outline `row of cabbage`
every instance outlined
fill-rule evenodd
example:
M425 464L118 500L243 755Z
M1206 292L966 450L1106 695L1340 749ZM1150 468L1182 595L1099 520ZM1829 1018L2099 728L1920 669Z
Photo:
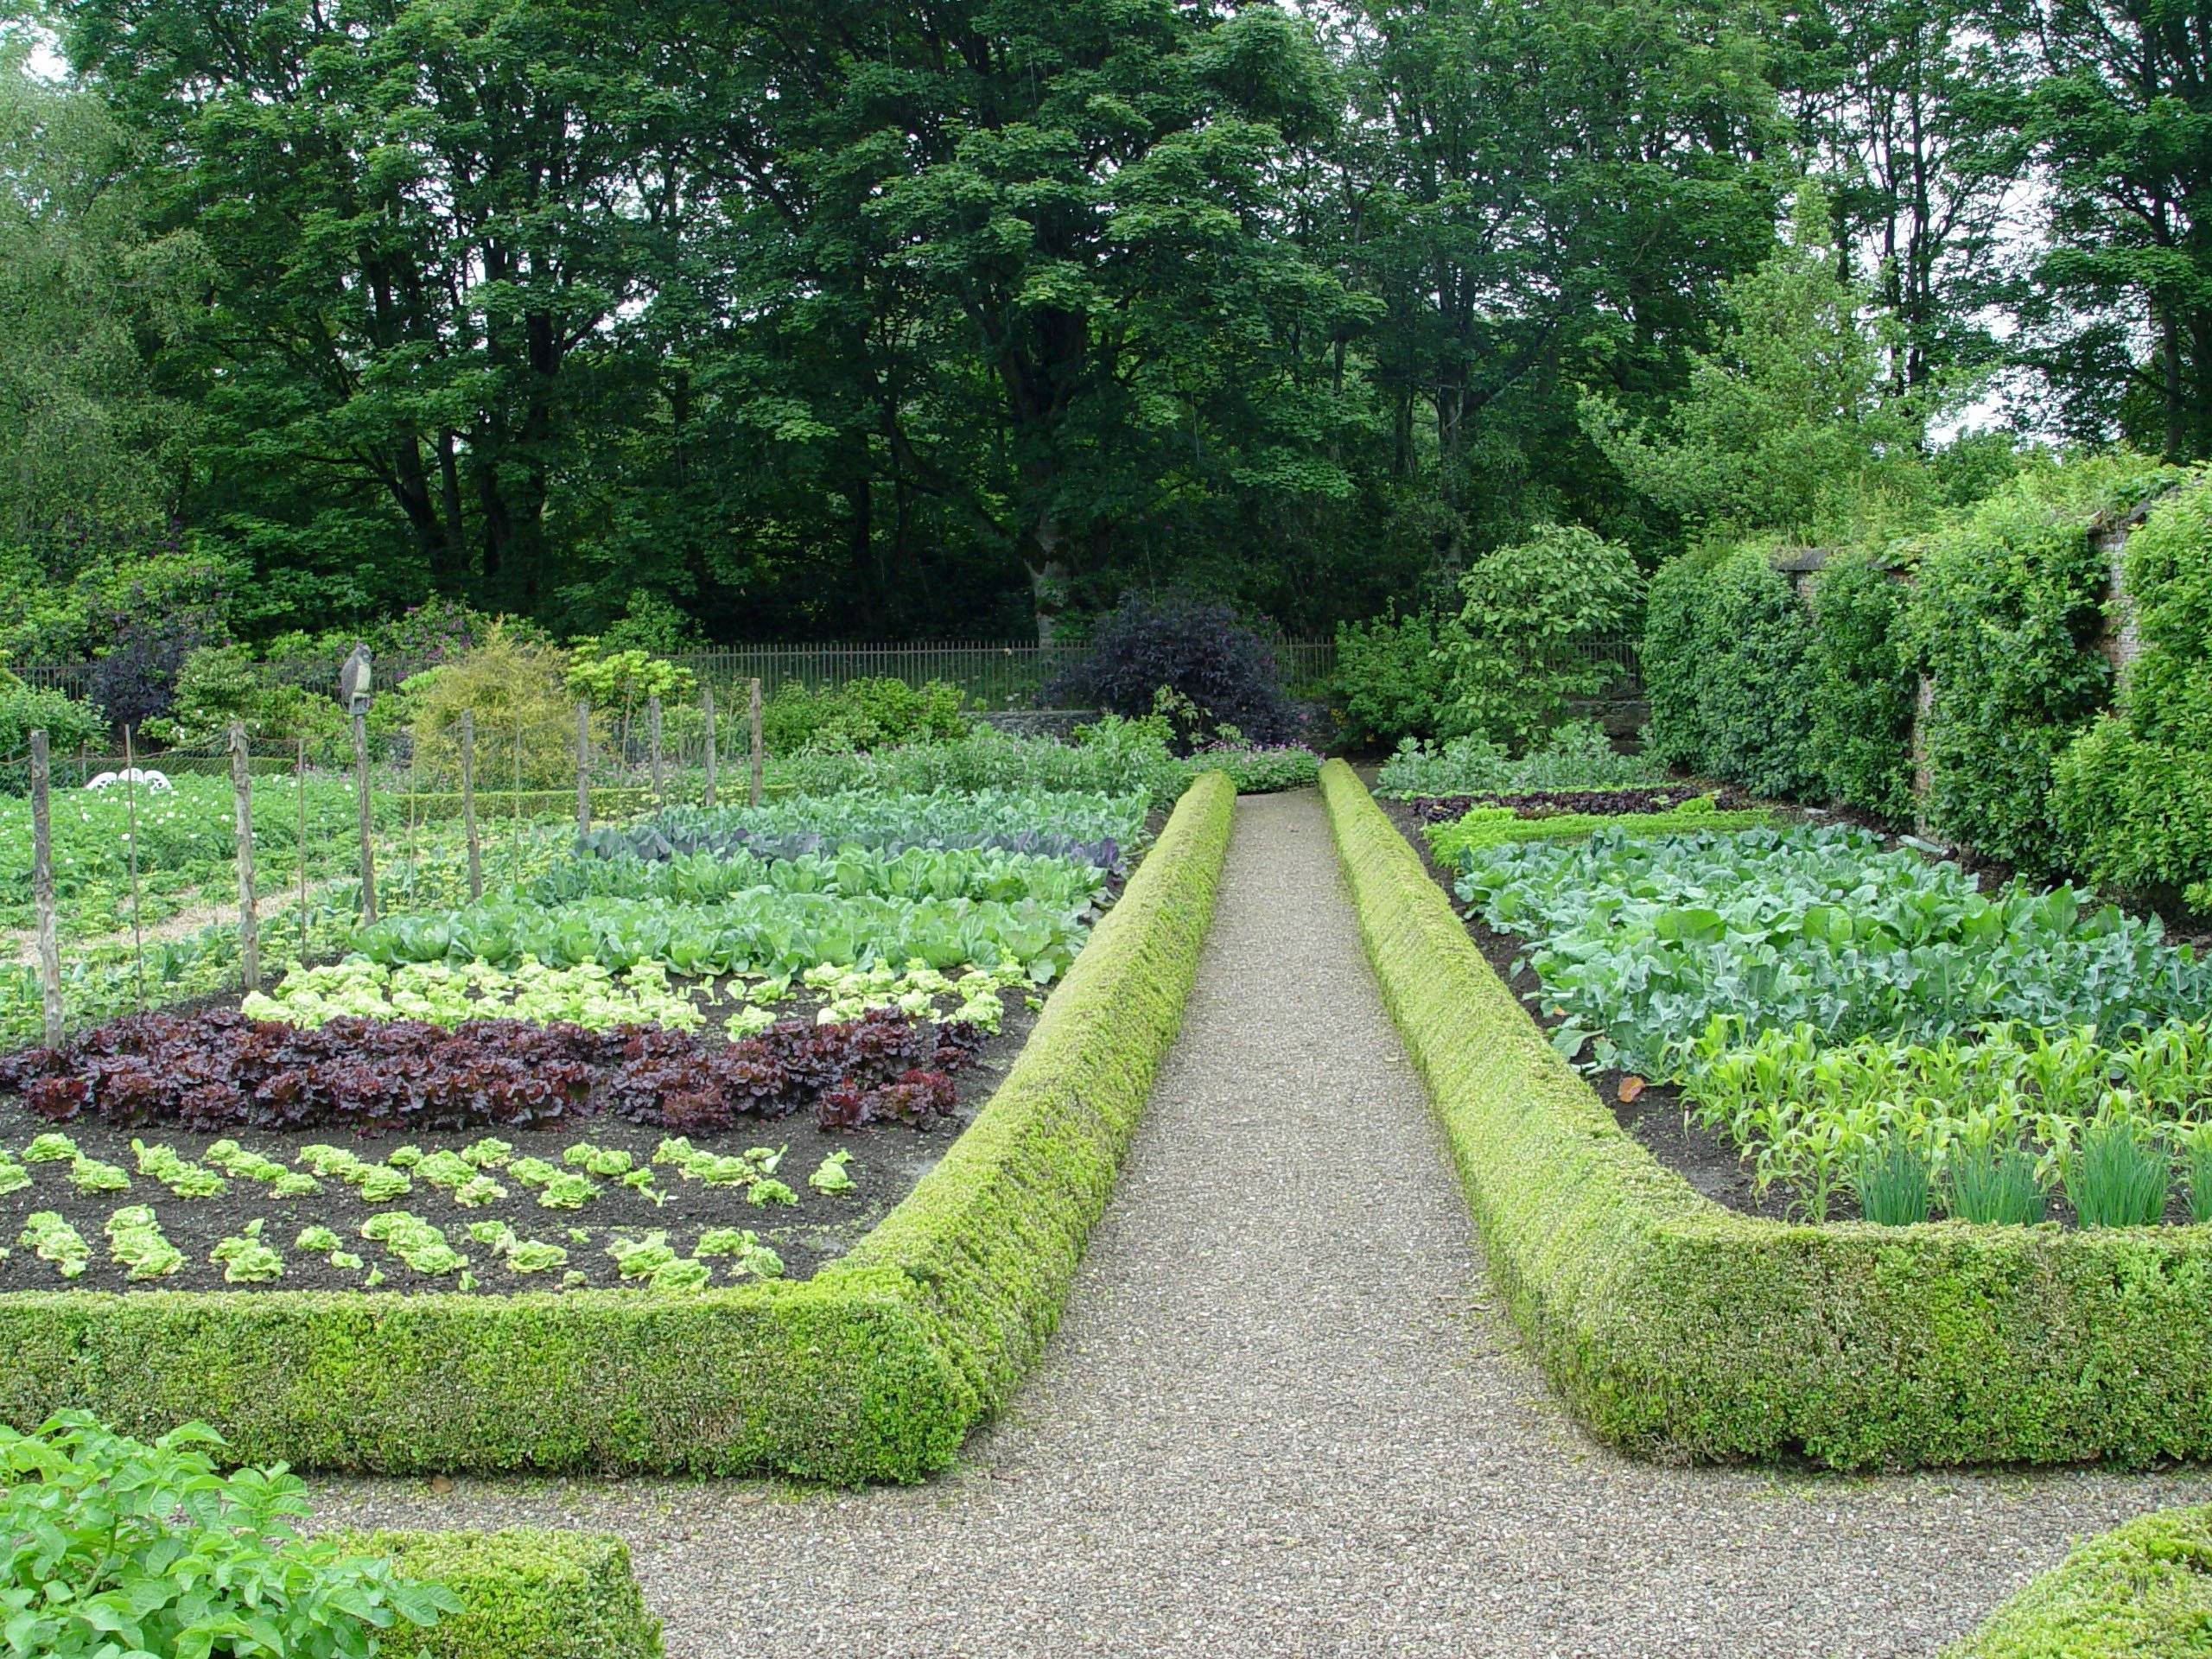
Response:
M1494 838L1436 823L1428 831L1470 915L1521 941L1558 1048L1590 1071L1679 1085L1687 1114L1740 1147L1761 1192L1780 1186L1803 1217L1825 1221L1847 1194L1866 1219L1898 1224L1945 1215L1974 1222L2036 1222L2059 1212L2088 1226L2212 1218L2212 963L2165 938L2160 925L2073 890L2013 882L1986 891L1958 864L1853 828L1796 825L1720 832L1688 822L1656 834L1647 822L1567 840Z

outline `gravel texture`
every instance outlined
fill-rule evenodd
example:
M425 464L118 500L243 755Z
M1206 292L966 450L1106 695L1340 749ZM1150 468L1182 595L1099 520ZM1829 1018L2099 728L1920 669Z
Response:
M649 1603L666 1618L671 1659L745 1655L1665 1656L1928 1656L2083 1535L2156 1506L2212 1498L2202 1474L1948 1473L1876 1479L1756 1469L1665 1469L1630 1462L1588 1440L1561 1414L1485 1283L1464 1203L1363 960L1318 798L1308 792L1242 800L1225 884L1186 1022L1051 1350L1006 1418L972 1442L960 1468L923 1488L799 1492L772 1483L321 1482L325 1518L437 1527L531 1522L612 1527L629 1537Z

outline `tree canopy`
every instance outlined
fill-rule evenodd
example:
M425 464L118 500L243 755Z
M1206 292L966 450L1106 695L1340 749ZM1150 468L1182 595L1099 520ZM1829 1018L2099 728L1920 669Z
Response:
M435 599L517 614L566 634L629 626L652 639L1047 634L1135 589L1197 589L1297 632L1449 596L1471 564L1554 523L1581 523L1644 560L1716 530L1808 533L1943 487L1924 464L1969 398L2039 437L2133 442L2179 461L2212 454L2212 12L2203 0L1821 0L1783 12L1702 0L1363 0L1321 11L1183 0L61 0L0 43L0 650L75 655L134 607L215 612L243 639L366 623Z

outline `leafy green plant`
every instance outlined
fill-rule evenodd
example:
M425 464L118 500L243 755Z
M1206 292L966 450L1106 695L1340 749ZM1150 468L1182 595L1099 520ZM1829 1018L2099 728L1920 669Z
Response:
M762 731L765 745L777 755L792 755L810 751L866 752L913 743L942 742L961 738L969 726L958 686L936 680L918 688L890 677L862 677L812 689L798 681L785 681L762 708Z
M1864 1219L1877 1225L1897 1226L1915 1224L1928 1219L1933 1185L1928 1159L1921 1150L1902 1141L1889 1141L1860 1154L1852 1165L1851 1183Z
M2164 941L2160 928L2064 887L2046 892L2022 880L1987 894L1960 867L1846 828L1798 828L1641 839L1602 827L1580 842L1516 841L1469 849L1456 891L1493 929L1527 936L1546 1006L1565 1008L1570 1020L1555 1036L1563 1050L1651 1076L1666 1076L1677 1039L1703 1032L1715 1014L1741 1014L1751 1034L1806 1024L1839 1043L1872 1033L1906 1039L1970 1033L2015 1020L2046 1028L2089 1024L2106 1034L2212 1014L2212 964Z
M1481 737L1457 737L1435 745L1408 740L1384 763L1378 774L1377 792L1401 798L1619 787L1662 781L1665 772L1647 755L1618 752L1594 721L1570 721L1555 728L1544 741L1517 760L1509 758L1502 747Z
M1955 1145L1946 1166L1945 1204L1949 1215L1969 1223L2005 1225L2029 1225L2043 1221L2046 1210L2033 1154L2018 1145L1986 1137Z
M238 1234L225 1236L210 1253L210 1260L225 1267L224 1280L229 1283L251 1283L272 1282L283 1275L282 1256L262 1238L265 1223L257 1218L248 1222Z
M128 1173L121 1166L79 1154L73 1162L68 1175L69 1183L80 1192L93 1194L127 1190L130 1184Z
M1580 647L1628 632L1642 604L1643 582L1631 550L1579 525L1547 524L1523 541L1492 550L1473 559L1460 579L1461 611L1438 631L1438 649L1451 677L1441 715L1446 729L1523 747L1565 718L1572 699L1601 692L1618 671L1611 663L1588 656Z
M2185 1176L2191 1219L2197 1224L2212 1224L2212 1120L2200 1120L2179 1126L2175 1135Z
M134 1136L131 1147L138 1172L160 1182L179 1198L200 1198L219 1196L228 1189L222 1177L204 1165L185 1160L168 1145L150 1145Z
M734 1270L738 1275L766 1278L782 1277L785 1265L778 1253L760 1241L753 1230L732 1228L715 1228L703 1230L694 1252L698 1259L731 1257Z
M808 1176L808 1185L815 1191L833 1195L853 1192L855 1186L848 1168L851 1155L849 1149L838 1148L826 1154L819 1166Z
M2122 1113L2111 1113L2088 1125L2064 1163L2064 1190L2083 1227L2147 1226L2163 1218L2171 1177L2171 1160L2152 1132Z
M168 1276L183 1266L184 1255L164 1236L151 1207L136 1205L118 1209L111 1214L105 1228L110 1241L110 1254L130 1270L126 1276L134 1281Z
M1409 738L1431 737L1438 732L1451 676L1439 652L1436 620L1425 613L1401 614L1394 612L1366 621L1339 624L1336 634L1337 658L1332 692L1349 737L1359 745L1394 745Z
M91 1249L80 1233L57 1212L44 1210L28 1214L17 1242L32 1249L36 1256L54 1265L64 1279L80 1277L91 1260Z
M0 1526L16 1543L0 1585L0 1624L11 1652L51 1659L126 1659L130 1656L227 1656L229 1659L365 1659L404 1627L429 1628L461 1605L442 1586L400 1580L390 1562L352 1553L339 1538L303 1539L294 1524L309 1513L304 1484L278 1467L219 1472L211 1456L223 1441L202 1425L188 1424L147 1444L115 1434L81 1413L63 1413L28 1434L0 1427L0 1466L6 1470Z
M468 1258L452 1248L442 1229L405 1211L391 1211L371 1217L360 1227L361 1236L384 1244L389 1252L413 1270L430 1277L459 1273L468 1266Z

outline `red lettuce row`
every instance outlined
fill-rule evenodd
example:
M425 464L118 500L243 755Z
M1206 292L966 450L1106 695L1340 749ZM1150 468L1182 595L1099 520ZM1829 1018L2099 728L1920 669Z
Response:
M92 1117L126 1128L158 1125L209 1134L248 1129L435 1132L549 1122L602 1112L684 1134L714 1133L745 1118L775 1118L812 1109L827 1128L891 1120L923 1125L952 1110L951 1076L981 1052L983 1034L966 1024L934 1025L887 1008L829 1026L788 1021L733 1044L645 1026L594 1031L577 1025L483 1018L448 1028L423 1022L340 1017L314 1029L251 1020L233 1010L120 1018L56 1049L32 1049L0 1059L0 1091L21 1093L31 1112L57 1123Z

